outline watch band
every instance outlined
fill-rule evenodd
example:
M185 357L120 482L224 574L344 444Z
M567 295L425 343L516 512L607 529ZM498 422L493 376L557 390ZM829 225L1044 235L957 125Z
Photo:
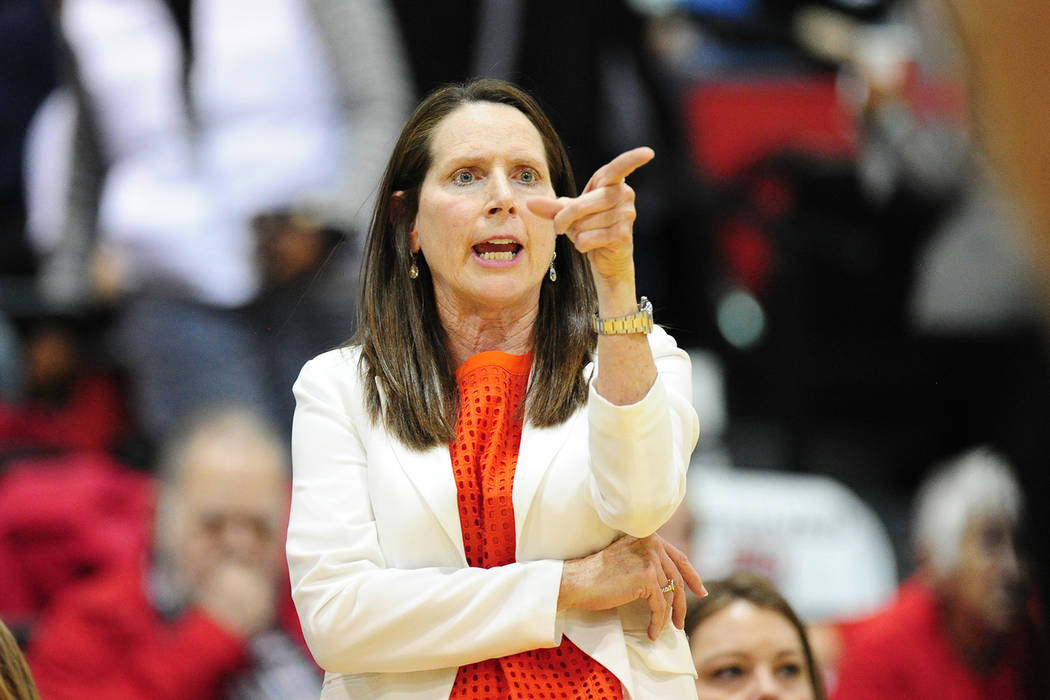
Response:
M653 327L653 311L651 302L643 296L640 301L636 312L622 316L605 319L599 319L596 312L593 317L592 327L595 333L603 335L647 334L651 332Z

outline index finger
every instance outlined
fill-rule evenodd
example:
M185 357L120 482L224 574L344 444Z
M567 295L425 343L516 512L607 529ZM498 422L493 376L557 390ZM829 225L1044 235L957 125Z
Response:
M598 188L622 183L628 175L638 168L647 163L655 157L655 153L652 148L643 146L622 153L596 171L592 176L584 190L585 193Z

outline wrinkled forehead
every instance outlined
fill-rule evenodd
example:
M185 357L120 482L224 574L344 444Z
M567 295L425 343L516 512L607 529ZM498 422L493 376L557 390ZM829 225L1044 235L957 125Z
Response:
M510 155L538 161L538 165L549 167L547 149L540 132L527 115L513 106L494 102L481 101L462 104L445 116L434 129L429 142L431 168L438 166L451 159L477 157L495 154Z

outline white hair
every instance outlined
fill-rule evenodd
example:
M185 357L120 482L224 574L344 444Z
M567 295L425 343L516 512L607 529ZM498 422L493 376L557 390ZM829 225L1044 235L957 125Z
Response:
M986 447L980 447L958 456L935 471L924 483L918 493L914 524L914 543L917 551L926 555L935 572L940 575L949 574L957 562L962 538L971 519L977 516L994 515L1007 517L1015 524L1019 522L1023 506L1023 497L1010 465L1001 455Z

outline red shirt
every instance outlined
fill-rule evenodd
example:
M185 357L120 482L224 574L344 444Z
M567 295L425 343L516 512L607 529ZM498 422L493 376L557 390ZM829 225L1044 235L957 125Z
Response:
M470 566L487 568L514 563L516 543L512 488L523 423L521 411L531 365L532 355L516 356L494 351L475 355L457 370L460 399L460 415L457 425L457 439L449 446L458 490L460 519L466 556ZM449 699L460 700L593 698L597 700L622 700L622 686L613 674L565 637L559 647L533 650L462 666L459 671Z
M50 700L218 700L226 696L230 678L250 667L253 662L248 641L232 633L200 609L190 608L174 619L166 619L156 610L147 593L147 573L142 565L118 567L62 592L42 618L30 641L27 658L42 698ZM307 653L288 589L281 591L278 623L288 637Z
M127 468L103 453L73 453L68 455L12 462L0 476L0 615L10 624L31 623L65 588L99 572L114 567L139 564L149 547L154 500L152 480L146 475Z
M1023 698L1034 667L1034 651L1021 634L1009 642L1001 663L986 674L980 674L966 664L948 638L941 622L937 601L929 588L912 578L899 588L897 600L888 609L851 629L845 639L845 649L834 696L836 700L1011 700Z
M127 567L66 592L46 615L29 646L28 660L42 697L49 700L72 699L142 700L215 699L222 697L225 676L249 665L247 644L202 613L192 610L170 624L160 617L146 597L143 570L139 567Z

